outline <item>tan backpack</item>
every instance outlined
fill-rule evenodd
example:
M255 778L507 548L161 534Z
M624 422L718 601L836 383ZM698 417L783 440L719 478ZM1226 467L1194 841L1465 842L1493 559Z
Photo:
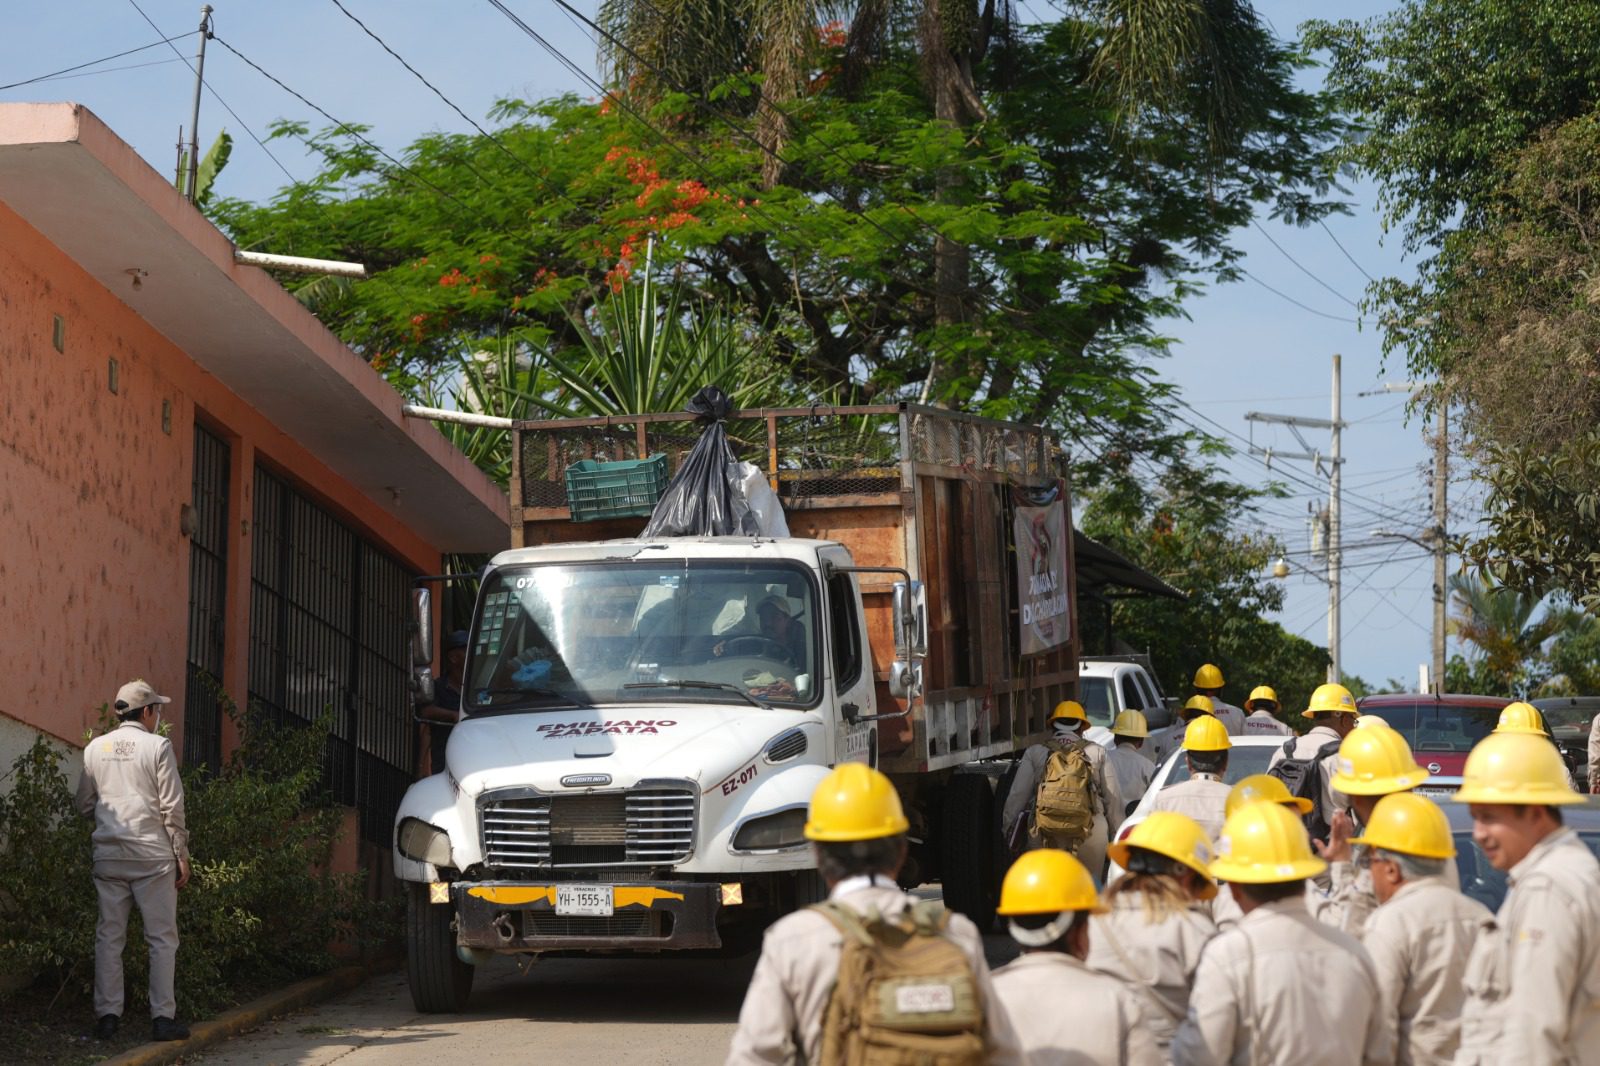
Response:
M984 1014L975 977L965 952L942 935L950 917L936 901L918 902L892 922L875 911L863 916L847 906L830 902L814 906L843 933L843 946L837 980L824 1015L818 1062L822 1066L964 1066L985 1063Z
M1086 752L1087 742L1078 738L1063 738L1047 742L1051 750L1036 792L1033 814L1033 837L1039 845L1073 852L1087 839L1092 828L1095 810L1093 771Z

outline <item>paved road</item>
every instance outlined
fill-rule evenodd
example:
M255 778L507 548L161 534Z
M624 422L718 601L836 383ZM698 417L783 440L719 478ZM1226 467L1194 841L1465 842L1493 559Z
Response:
M504 957L479 970L467 1011L459 1015L423 1015L413 1009L403 973L383 975L331 1002L292 1015L191 1059L212 1066L436 1066L457 1062L552 1062L599 1066L696 1066L723 1061L755 959L751 957L730 961L555 959L537 962L525 973ZM993 966L1013 956L1014 949L1006 937L988 937L988 952Z

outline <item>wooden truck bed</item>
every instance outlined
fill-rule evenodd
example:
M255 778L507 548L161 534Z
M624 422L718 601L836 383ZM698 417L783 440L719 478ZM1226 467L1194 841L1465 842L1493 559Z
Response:
M1026 657L1020 654L1010 486L1041 488L1060 481L1065 495L1066 462L1055 441L1042 429L907 404L734 412L726 426L735 453L769 472L793 536L837 541L848 547L859 565L901 567L926 585L929 615L929 655L924 668L925 690L909 717L879 722L879 765L889 773L921 773L1018 750L1043 737L1050 708L1073 692L1077 677L1077 621L1069 615L1073 639L1049 652ZM674 472L700 432L691 414L677 413L517 423L514 433L511 515L513 546L636 537L646 523L643 517L571 522L563 474L580 459L625 460L664 452ZM862 575L861 588L876 672L880 713L905 705L888 694L887 679L892 652L891 576ZM1077 604L1070 534L1066 539L1069 604Z

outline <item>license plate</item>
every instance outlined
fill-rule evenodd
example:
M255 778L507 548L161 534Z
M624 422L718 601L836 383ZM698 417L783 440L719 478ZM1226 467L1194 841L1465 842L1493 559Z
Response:
M1411 790L1416 794L1427 796L1450 796L1457 790L1451 787L1421 786Z
M556 903L555 910L558 915L593 916L612 916L614 911L613 887L608 885L566 884L556 886Z

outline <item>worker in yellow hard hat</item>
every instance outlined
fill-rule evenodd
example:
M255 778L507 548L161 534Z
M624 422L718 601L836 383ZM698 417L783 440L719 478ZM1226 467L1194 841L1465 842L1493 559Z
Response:
M1059 702L1048 719L1052 734L1046 742L1029 746L1019 758L1002 807L1002 824L1013 852L1023 847L1056 847L1074 854L1096 878L1103 876L1106 845L1109 841L1109 810L1113 797L1106 770L1108 753L1104 747L1083 738L1090 721L1081 704L1071 699Z
M1482 904L1462 894L1445 876L1446 869L1453 869L1456 850L1445 813L1428 798L1408 792L1395 792L1378 799L1357 842L1370 853L1370 876L1379 906L1367 921L1362 941L1373 958L1383 1010L1395 1024L1399 1039L1398 1063L1451 1062L1459 1046L1461 1010L1466 999L1462 979L1473 942L1492 915Z
M1600 864L1571 827L1565 827L1562 807L1586 802L1572 787L1560 752L1548 738L1528 733L1499 732L1482 739L1469 754L1455 801L1468 804L1473 821L1473 840L1493 867L1507 874L1510 887L1493 924L1480 931L1464 976L1467 998L1462 1014L1462 1043L1455 1062L1465 1064L1526 1062L1591 1064L1600 1061Z
M1019 857L1004 877L997 913L1008 919L1010 935L1022 948L1021 956L994 974L995 990L1016 1032L1025 1061L1137 1062L1153 1065L1162 1061L1152 1036L1141 1023L1141 1006L1133 991L1115 978L1093 970L1084 962L1091 948L1090 915L1104 912L1089 871L1070 854L1045 847Z
M1287 739L1269 761L1269 771L1284 778L1293 793L1313 799L1313 810L1307 817L1307 827L1314 840L1326 840L1335 815L1349 806L1348 798L1334 789L1332 782L1341 742L1354 728L1358 712L1354 698L1345 686L1329 683L1315 689L1303 714L1314 724L1305 734Z
M1350 1065L1393 1062L1394 1030L1379 1004L1370 956L1355 938L1318 924L1306 908L1307 880L1322 871L1325 863L1313 854L1301 817L1280 802L1247 803L1229 816L1218 839L1210 873L1230 891L1245 916L1234 927L1220 932L1206 947L1196 972L1188 1008L1171 1045L1171 1061L1178 1066L1200 1063L1314 1063Z
M1213 713L1224 723L1230 735L1239 735L1243 732L1245 716L1241 709L1223 700L1222 695L1224 680L1221 670L1213 664L1207 662L1197 669L1193 681L1196 693L1209 698L1212 702L1214 709Z
M1308 799L1292 795L1282 780L1267 774L1255 774L1243 778L1232 786L1226 800L1225 815L1230 816L1241 807L1253 802L1269 802L1283 804L1302 816L1311 810L1312 802Z
M1136 709L1118 712L1111 730L1114 740L1113 746L1108 750L1105 762L1105 776L1108 789L1108 839L1114 839L1122 823L1147 790L1155 771L1155 764L1140 752L1148 736L1148 725L1144 714Z
M1190 722L1185 730L1183 746L1185 774L1179 775L1174 768L1168 782L1155 797L1152 809L1177 812L1192 818L1212 837L1221 829L1229 786L1222 780L1227 768L1231 741L1221 722L1214 717L1202 715Z
M1494 733L1526 733L1549 737L1550 735L1540 711L1528 703L1519 701L1509 704L1501 710Z
M1279 718L1280 704L1275 690L1269 686L1261 685L1252 690L1244 705L1247 714L1242 731L1246 735L1266 735L1293 736L1295 731Z
M1209 912L1209 903L1218 893L1209 871L1213 847L1204 829L1191 818L1171 811L1153 812L1108 849L1111 859L1126 872L1108 886L1105 899L1108 911L1091 919L1089 965L1122 980L1140 992L1144 1007L1144 1021L1164 1054L1171 1041L1177 1022L1187 1011L1189 991L1202 948L1217 932Z
M978 929L967 919L905 893L895 880L907 856L909 822L892 781L863 763L843 763L823 777L812 794L803 833L812 842L817 869L827 889L827 902L785 916L767 930L759 960L744 999L727 1062L740 1064L784 1061L798 1055L808 1062L828 1061L859 1043L863 1034L854 1027L826 1026L835 996L863 996L867 990L848 985L859 966L843 966L847 954L918 940L926 957L943 960L925 980L929 996L953 1007L941 1015L942 1032L927 1037L945 1053L969 1051L1015 1063L1020 1060L1008 1019L997 1004ZM925 1045L930 1059L940 1053Z

